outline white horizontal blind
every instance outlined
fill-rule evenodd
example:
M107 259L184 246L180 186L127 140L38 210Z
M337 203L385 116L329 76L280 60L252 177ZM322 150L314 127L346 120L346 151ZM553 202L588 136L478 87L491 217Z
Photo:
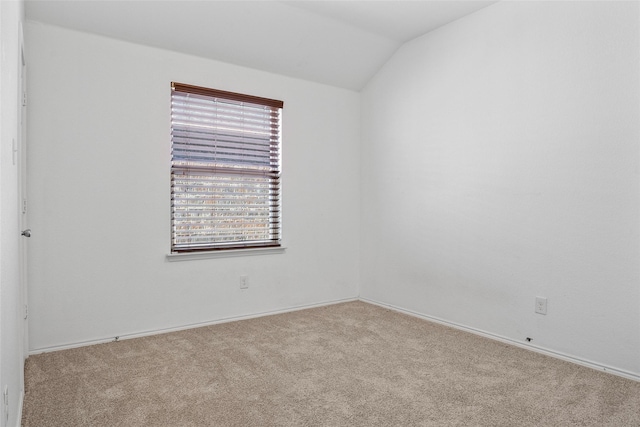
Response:
M281 241L280 178L281 112L283 103L279 101L181 84L172 82L171 122L172 150L171 194L172 202L172 252L185 252L207 250L270 246L279 246Z

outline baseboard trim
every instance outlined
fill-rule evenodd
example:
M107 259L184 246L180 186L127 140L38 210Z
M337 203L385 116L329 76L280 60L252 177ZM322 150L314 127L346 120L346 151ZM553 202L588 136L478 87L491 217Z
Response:
M382 307L425 320L430 321L521 348L597 370L640 382L640 375L627 371L535 345L521 342L496 334L492 333L403 308L390 304L363 297L355 297L296 306L283 309L273 310L238 316L232 316L209 321L189 324L176 327L150 330L141 332L121 335L117 340L124 340L173 332L207 326L291 312L354 301L360 301ZM34 349L29 351L29 355L58 351L98 344L106 343L114 341L114 337L105 338ZM22 412L23 394L20 401L20 413Z
M121 335L117 337L117 341L180 331L195 328L255 318L286 313L348 302L358 301L357 295L356 297L327 301L319 303L309 304L290 307L283 309L273 310L238 316L232 316L209 321L194 323L175 327L150 330L134 333ZM33 355L70 349L93 345L106 343L116 341L115 337L108 337L99 339L77 342L54 346L40 348L29 350L29 355Z
M597 370L640 382L640 375L627 371L584 359L535 345L521 342L502 336L460 324L399 307L391 304L384 303L367 298L360 297L359 300L363 302L375 305L418 318L447 326L504 343L566 361Z

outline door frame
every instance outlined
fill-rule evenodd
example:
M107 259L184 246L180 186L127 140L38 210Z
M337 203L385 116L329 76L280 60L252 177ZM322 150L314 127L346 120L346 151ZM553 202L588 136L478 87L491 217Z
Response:
M26 103L27 85L26 81L27 77L26 59L25 52L23 27L22 22L19 22L19 64L18 78L19 84L18 91L18 134L17 138L18 152L18 211L20 231L24 230L28 228L27 179L27 107ZM20 236L19 259L19 276L22 299L22 309L23 322L22 326L23 346L23 358L27 359L29 351L28 322L28 238Z

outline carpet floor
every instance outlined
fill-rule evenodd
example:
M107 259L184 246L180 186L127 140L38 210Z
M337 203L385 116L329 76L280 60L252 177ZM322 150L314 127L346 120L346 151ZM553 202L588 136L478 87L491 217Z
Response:
M549 357L362 302L352 302L128 340L30 356L25 367L26 389L22 423L24 427L72 426L186 426L595 426L640 426L640 383Z

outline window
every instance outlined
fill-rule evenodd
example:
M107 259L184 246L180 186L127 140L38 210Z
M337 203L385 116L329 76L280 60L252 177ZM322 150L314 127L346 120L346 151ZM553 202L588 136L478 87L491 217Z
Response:
M281 155L281 113L284 102L269 99L182 84L173 82L172 87L171 112L172 160L171 167L172 253L265 247L279 247L281 243L281 198L280 194Z

